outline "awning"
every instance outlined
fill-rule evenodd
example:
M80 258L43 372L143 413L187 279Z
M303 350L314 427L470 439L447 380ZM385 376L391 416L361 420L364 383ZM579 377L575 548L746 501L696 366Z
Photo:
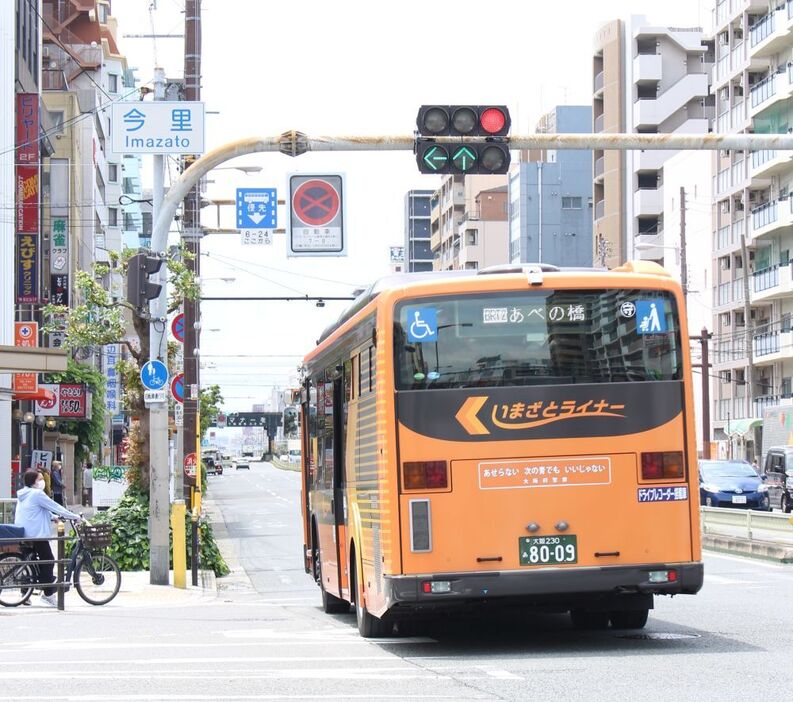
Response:
M51 402L55 401L55 394L51 391L45 388L39 387L35 393L21 393L13 392L13 400L28 401L42 401L46 400Z
M13 373L40 372L53 373L67 371L67 351L60 349L36 348L0 345L0 373Z
M739 436L744 436L751 430L762 425L763 420L759 418L746 418L740 419L732 420L723 428L728 435Z

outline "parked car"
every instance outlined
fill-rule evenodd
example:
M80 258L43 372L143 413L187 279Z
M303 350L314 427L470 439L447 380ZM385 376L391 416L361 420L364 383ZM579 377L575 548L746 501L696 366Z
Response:
M771 508L778 507L788 514L793 510L793 446L773 446L768 449L765 459L764 468L764 475L769 494Z
M748 462L736 460L700 460L699 465L699 483L701 504L710 507L731 507L769 511L771 509L769 501L769 488Z
M211 449L207 449L202 452L201 457L206 467L207 474L218 475L222 475L223 471L223 467L220 454L217 450Z
M221 453L221 464L224 470L231 470L234 466L234 461L232 456L228 453Z
M288 462L292 463L301 464L301 451L298 449L290 449L288 455Z

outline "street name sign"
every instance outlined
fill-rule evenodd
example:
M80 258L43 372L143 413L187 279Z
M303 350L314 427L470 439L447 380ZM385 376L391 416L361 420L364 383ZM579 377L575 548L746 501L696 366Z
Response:
M204 153L205 111L203 102L177 102L161 101L137 102L114 102L111 107L112 137L112 150L117 154L137 153L142 154L199 154Z

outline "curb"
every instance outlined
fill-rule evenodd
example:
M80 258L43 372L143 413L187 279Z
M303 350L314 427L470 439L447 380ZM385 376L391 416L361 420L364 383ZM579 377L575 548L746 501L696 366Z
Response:
M276 458L272 458L268 463L277 469L287 471L296 472L300 472L300 464L285 463Z
M793 545L781 545L777 543L753 540L737 537L733 537L710 534L702 534L702 547L709 550L745 556L782 563L793 563Z

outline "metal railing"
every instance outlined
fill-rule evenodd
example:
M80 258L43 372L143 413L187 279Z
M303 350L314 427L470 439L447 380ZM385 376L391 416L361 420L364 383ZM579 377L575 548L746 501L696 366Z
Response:
M775 25L775 13L772 11L760 20L750 27L751 46L753 47L762 41L774 31Z
M57 590L57 609L61 611L65 610L65 590L70 588L72 584L65 579L65 567L71 560L65 556L65 542L73 537L65 536L63 524L59 522L58 527L58 536L50 538L0 538L0 547L13 546L19 548L21 540L28 543L39 542L48 542L57 541L56 557L52 560L38 560L29 562L29 568L34 569L41 565L55 565L55 582L33 585L34 589L53 588ZM19 581L5 586L0 580L0 591L4 589L20 589Z
M757 271L753 273L753 290L756 292L760 292L779 285L779 265L774 265L767 268Z
M750 94L752 107L756 107L775 95L776 89L775 74L771 74L754 85L751 89Z
M790 516L784 513L766 512L762 511L707 507L703 506L701 510L702 533L735 536L735 530L745 530L746 538L752 540L756 531L770 532L774 534L785 535L793 542L793 526Z

